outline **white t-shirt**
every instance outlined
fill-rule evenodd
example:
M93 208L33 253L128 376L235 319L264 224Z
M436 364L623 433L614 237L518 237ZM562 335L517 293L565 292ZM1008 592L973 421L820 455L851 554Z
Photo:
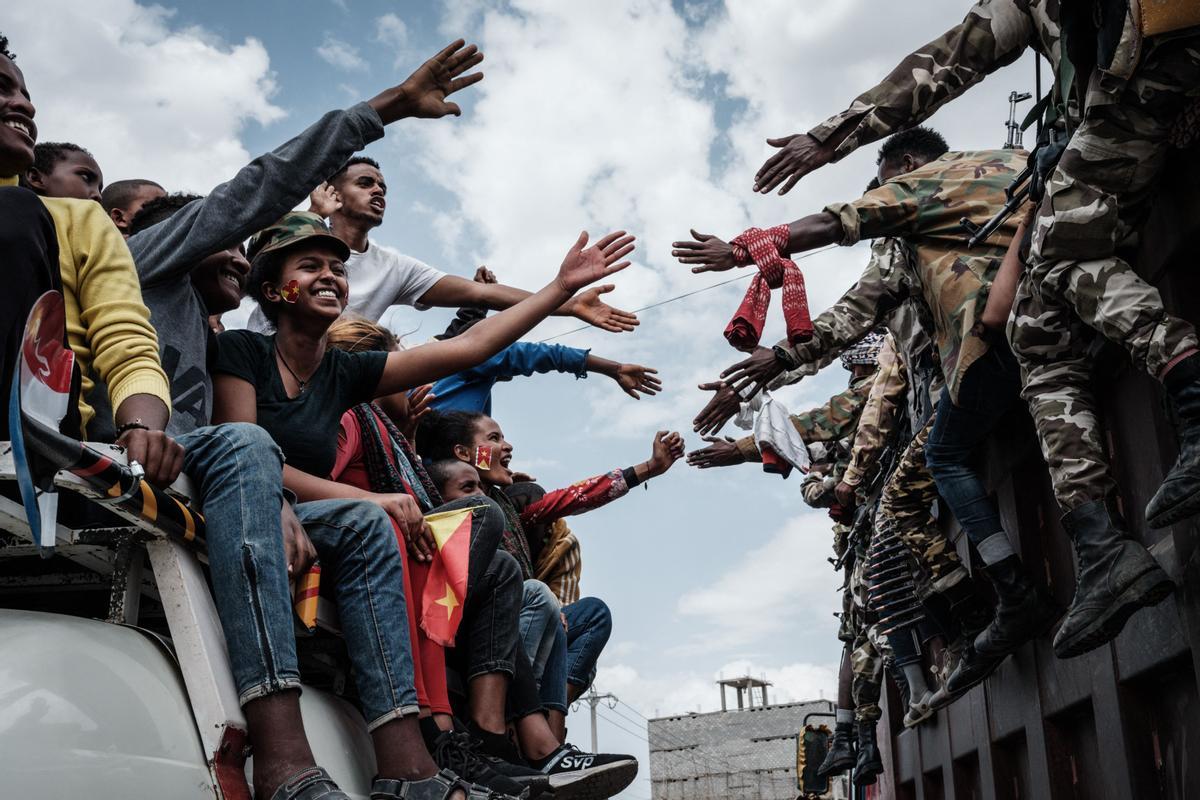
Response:
M352 252L346 263L350 292L347 311L377 322L389 307L395 305L406 305L424 309L417 301L439 280L447 274L393 248L368 240L367 250L362 253ZM256 304L248 323L249 329L261 332L270 332L272 327Z

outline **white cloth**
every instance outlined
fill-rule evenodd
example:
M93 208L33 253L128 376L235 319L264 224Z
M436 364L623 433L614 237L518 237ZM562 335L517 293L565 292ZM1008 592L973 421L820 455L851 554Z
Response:
M808 449L796 428L791 422L789 410L779 401L773 398L768 391L763 391L761 405L754 422L753 437L761 452L765 445L802 472L808 472L811 463Z
M368 240L368 247L364 253L352 252L346 263L348 281L350 290L347 311L377 322L389 307L395 305L407 305L423 310L428 307L419 304L418 300L446 274L393 248ZM252 330L265 333L272 331L272 327L259 308L255 307L247 326Z

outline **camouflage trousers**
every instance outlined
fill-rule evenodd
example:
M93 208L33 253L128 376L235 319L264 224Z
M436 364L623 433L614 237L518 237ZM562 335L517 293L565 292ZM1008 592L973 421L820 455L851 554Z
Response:
M1091 500L1103 499L1115 488L1103 447L1091 382L1093 345L1100 336L1126 347L1135 366L1157 377L1172 359L1198 346L1192 325L1166 312L1159 291L1140 277L1118 251L1136 246L1136 233L1148 213L1149 203L1169 150L1172 127L1192 98L1200 94L1200 33L1148 40L1140 66L1118 92L1108 88L1103 72L1092 75L1083 121L1072 137L1049 183L1035 222L1029 264L1018 288L1007 334L1022 371L1023 395L1033 416L1059 505L1065 513Z
M851 672L851 695L854 703L856 719L875 722L881 718L880 702L885 648L875 626L868 618L866 605L867 587L863 575L865 558L856 558L853 567L848 570L843 593L843 607L839 637L845 644L849 652Z
M970 576L952 544L938 526L932 510L940 495L926 464L925 448L934 421L932 417L912 440L898 459L896 467L883 488L878 514L880 526L888 526L905 544L923 572L929 588L934 591L944 591Z

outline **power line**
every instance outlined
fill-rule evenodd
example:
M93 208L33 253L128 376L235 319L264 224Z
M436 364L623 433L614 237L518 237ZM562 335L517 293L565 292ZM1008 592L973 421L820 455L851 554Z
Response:
M644 307L636 309L632 313L639 313L649 310L738 281L747 279L758 273L754 271L748 271L747 273L713 284L650 304ZM585 325L539 340L540 343L548 342L589 329L593 325ZM841 245L833 244L817 250L808 252L796 257L792 261L798 261L806 259L839 247Z

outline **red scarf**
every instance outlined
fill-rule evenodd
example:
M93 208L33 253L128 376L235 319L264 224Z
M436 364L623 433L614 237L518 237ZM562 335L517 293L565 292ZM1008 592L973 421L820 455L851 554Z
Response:
M755 263L760 272L754 277L740 306L724 332L726 338L736 349L746 352L753 350L760 341L770 303L771 289L782 287L784 313L789 344L795 345L810 340L813 333L803 275L794 262L779 255L787 246L789 235L787 225L766 229L750 228L731 241L735 262L741 264Z

